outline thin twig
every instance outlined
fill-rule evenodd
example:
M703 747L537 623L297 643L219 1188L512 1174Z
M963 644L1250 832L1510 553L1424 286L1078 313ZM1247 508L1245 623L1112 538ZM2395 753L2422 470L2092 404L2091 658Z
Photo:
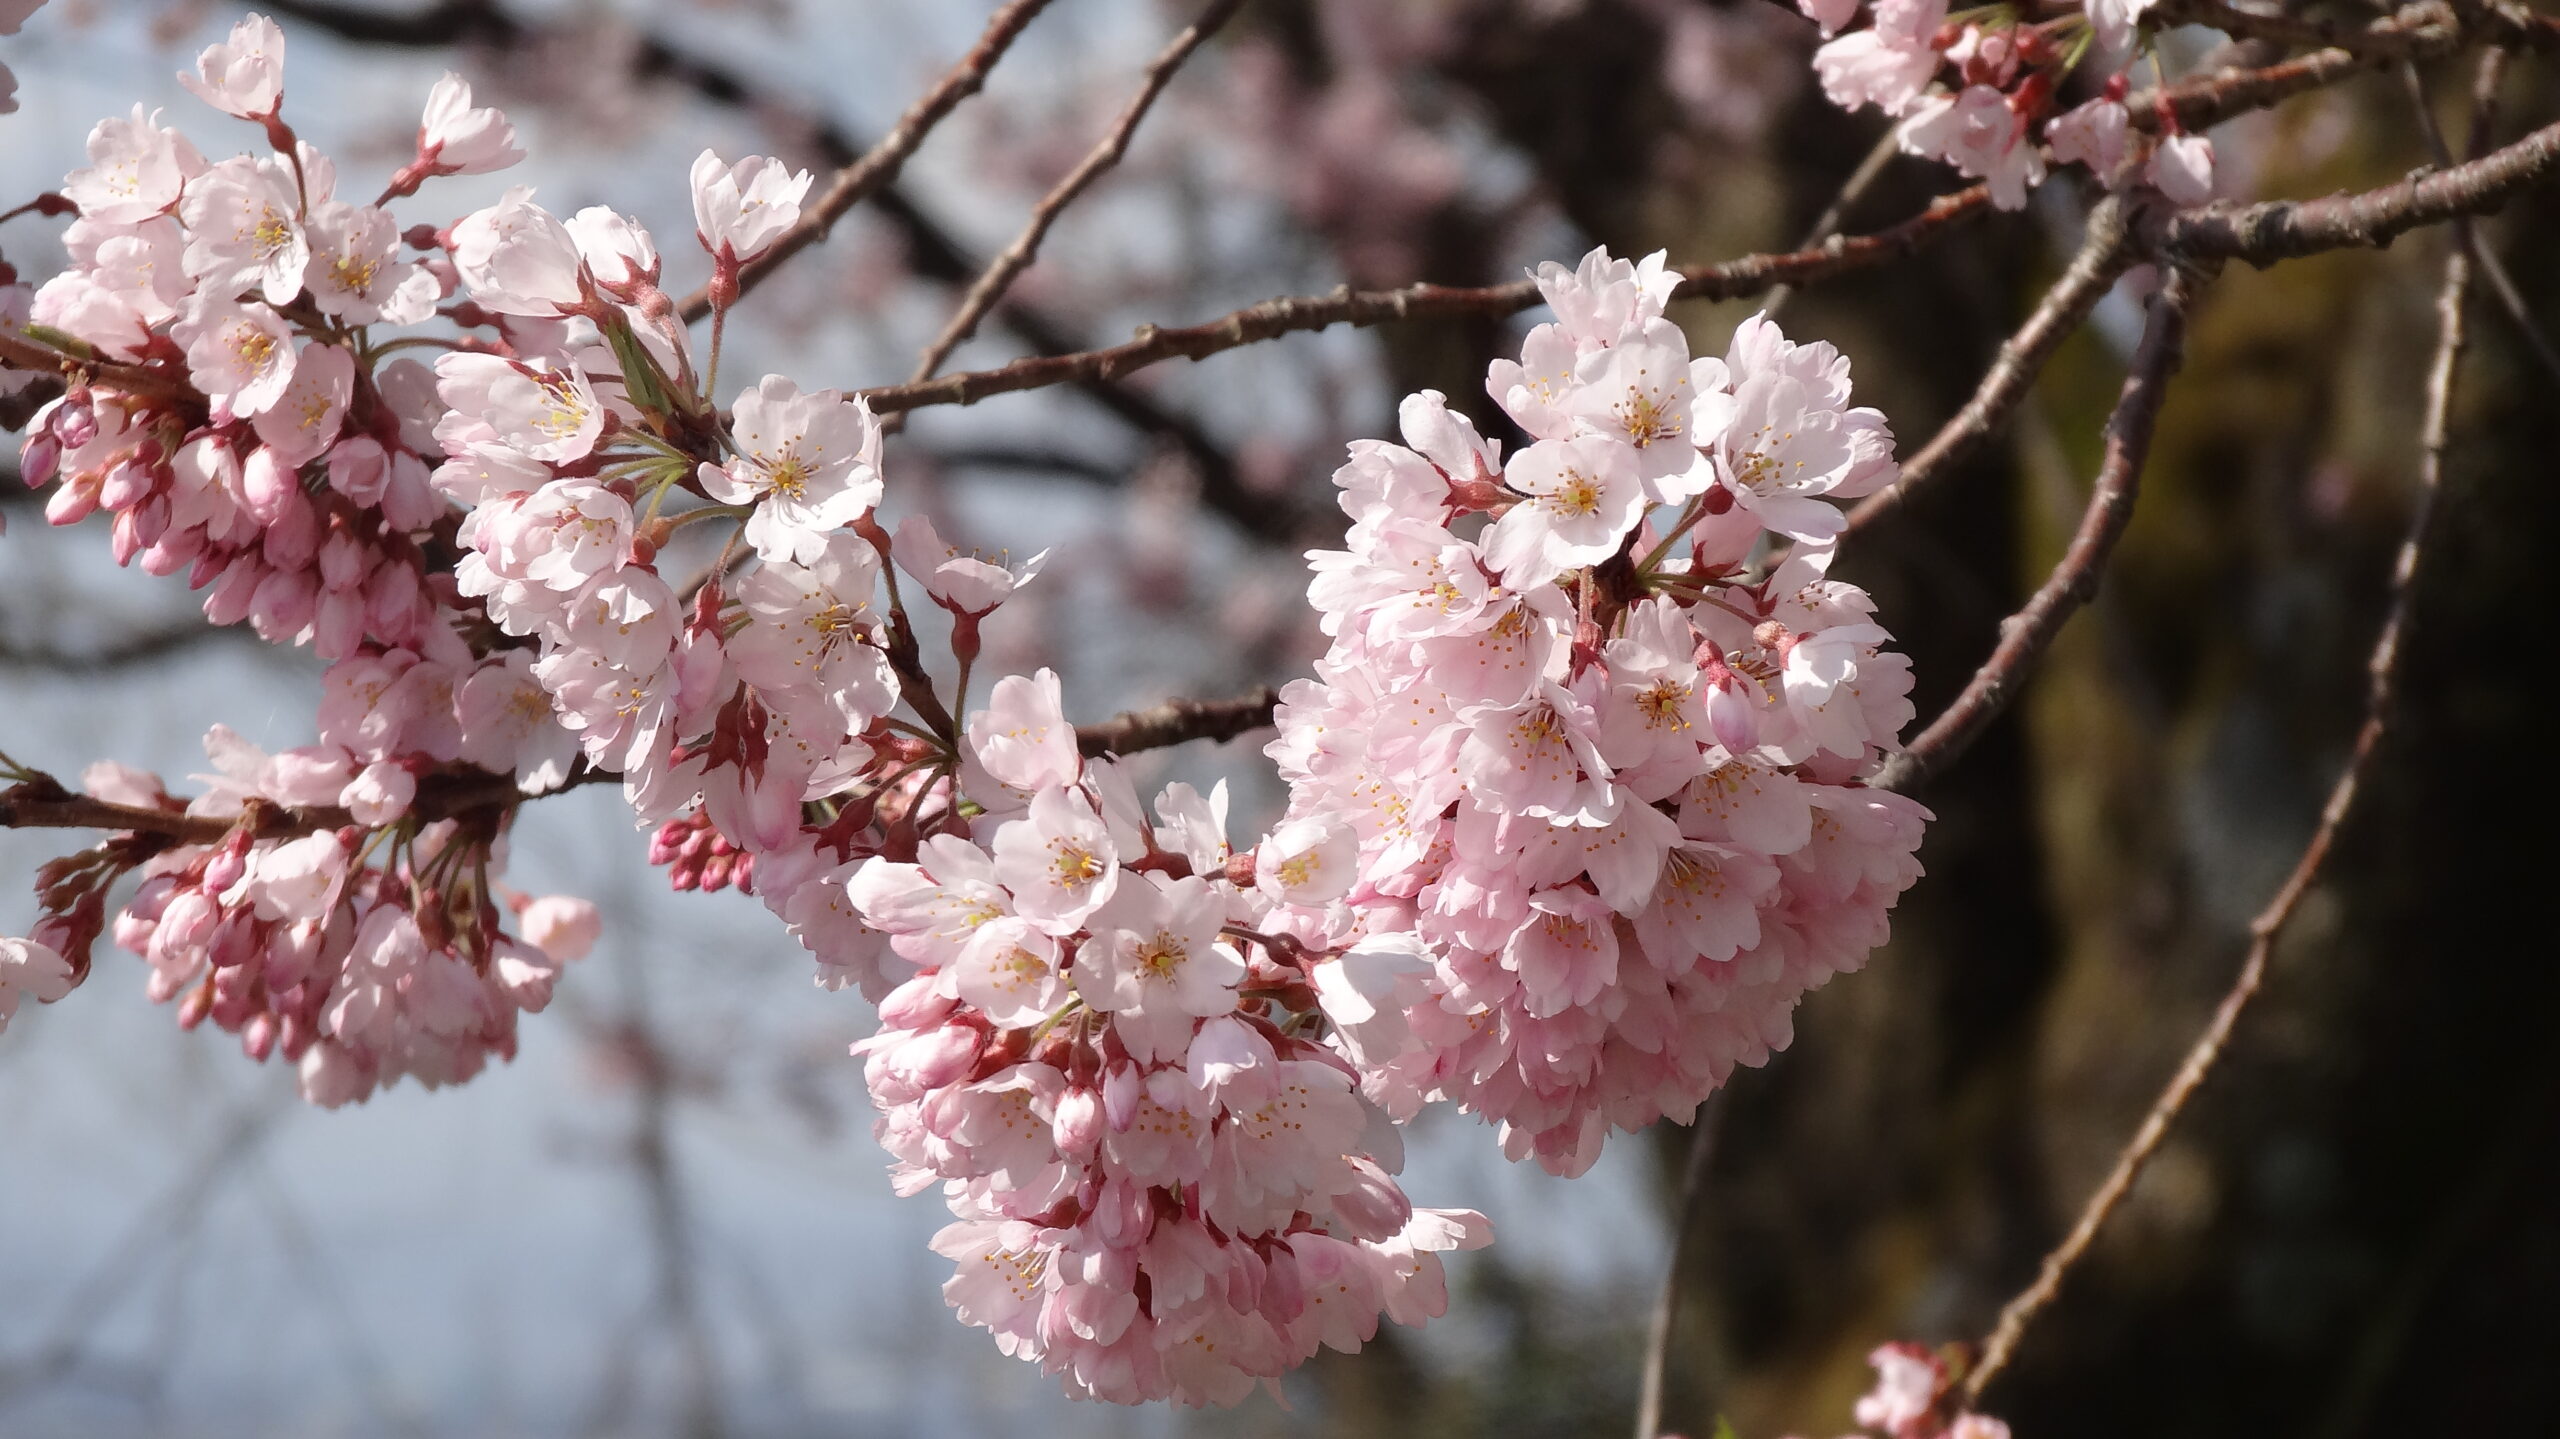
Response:
M531 51L559 33L518 21L489 0L443 0L422 10L392 11L313 0L266 0L266 8L357 43L413 48L468 46L499 54ZM643 32L634 37L629 66L633 80L666 80L707 101L765 118L783 112L831 167L851 167L871 148L827 114L762 89L748 72L721 67L671 36ZM1232 518L1251 534L1285 532L1297 519L1290 507L1243 484L1232 460L1198 421L1128 387L1089 384L1076 387L1082 396L1135 432L1175 450L1200 471L1202 503ZM919 279L960 289L984 268L943 224L898 183L883 182L866 204L896 236L906 269ZM1065 353L1081 346L1064 321L1014 296L993 317L1037 354ZM16 404L52 386L38 386L25 395L0 400L0 422Z
M1673 1243L1668 1265L1650 1317L1635 1428L1636 1439L1659 1439L1670 1343L1676 1321L1681 1284L1693 1247L1692 1233L1710 1169L1726 1091L1719 1089L1702 1104L1696 1117L1684 1168L1680 1195L1671 1217Z
M1203 357L1286 334L1317 331L1339 324L1367 327L1408 320L1513 314L1543 302L1533 281L1524 280L1485 288L1421 284L1393 290L1354 291L1345 286L1328 295L1274 298L1204 323L1179 329L1142 325L1133 341L1109 348L1020 360L1004 366L861 392L876 413L894 413L932 405L968 405L991 396L1074 382L1116 379L1167 359ZM1729 299L1761 293L1780 283L1801 283L1864 269L1916 252L1989 208L1987 189L1976 186L1941 197L1918 215L1872 235L1834 238L1804 250L1782 254L1753 254L1717 264L1686 267L1676 298Z
M1889 126L1847 179L1826 208L1807 231L1796 248L1809 249L1843 229L1849 212L1864 198L1900 149L1898 127ZM1795 286L1781 284L1769 292L1761 307L1761 314L1774 321L1796 292Z
M2078 330L2136 259L2123 196L2111 193L2101 198L2089 213L2084 244L2023 326L2004 343L1970 399L1903 465L1896 481L1862 500L1849 513L1851 533L1869 525L1998 431L2031 389L2055 350Z
M834 223L864 199L895 180L907 160L950 112L982 88L987 76L1025 28L1051 0L1011 0L992 17L976 44L903 114L889 133L851 164L838 171L816 203L758 259L744 267L739 278L739 294L744 295L789 258L827 236ZM707 287L686 298L680 310L686 321L696 321L711 312Z
M2556 380L2560 380L2560 351L2533 316L2519 286L2494 247L2488 243L2478 224L2467 216L2451 222L2455 237L2470 253L2472 265L2491 290L2530 349ZM2471 144L2467 159L2480 159L2492 132L2498 107L2498 93L2508 58L2505 50L2489 49L2482 54L2473 89ZM2450 169L2456 162L2414 65L2402 64L2400 74L2437 167Z
M2005 1306L1961 1392L1970 1408L2011 1361L2028 1327L2055 1298L2065 1278L2116 1211L2185 1108L2215 1068L2240 1018L2261 988L2276 942L2315 880L2350 812L2385 735L2394 698L2400 647L2409 623L2421 560L2439 511L2456 368L2465 341L2463 311L2470 274L2469 252L2459 243L2451 247L2437 304L2441 336L2428 377L2417 492L2407 531L2394 562L2391 607L2368 661L2369 686L2365 713L2349 756L2324 805L2317 826L2284 884L2251 923L2249 947L2235 982L2062 1243L2046 1257L2034 1282Z
M1210 4L1156 56L1145 70L1141 85L1123 109L1109 133L1039 202L1024 229L988 266L969 289L951 320L927 349L910 378L912 383L929 379L958 346L968 339L1021 273L1033 263L1050 228L1075 200L1123 157L1135 131L1175 73L1204 42L1241 8L1243 0L1211 0Z
M2071 616L2093 597L2108 559L2132 515L2143 470L2169 380L2180 363L2195 281L2189 271L2172 268L2151 303L2148 322L2104 431L2105 453L2080 525L2053 572L2022 608L2001 623L1999 643L1956 700L1901 754L1889 761L1873 783L1880 789L1909 789L1958 756L2002 711Z

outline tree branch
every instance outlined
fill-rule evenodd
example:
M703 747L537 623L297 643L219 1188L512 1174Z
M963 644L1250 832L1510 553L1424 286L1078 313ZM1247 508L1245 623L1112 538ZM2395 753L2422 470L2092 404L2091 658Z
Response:
M2083 246L2022 327L2003 344L1972 396L1902 468L1895 482L1860 501L1848 515L1851 534L1869 525L1998 431L2031 389L2055 350L2082 325L2136 258L2123 196L2109 193L2090 210Z
M1135 131L1180 66L1241 7L1243 0L1211 0L1210 4L1158 54L1145 71L1142 83L1105 137L1035 206L1031 219L1012 243L989 264L965 295L958 310L922 356L910 382L928 380L959 345L966 341L1019 275L1033 263L1048 231L1075 200L1123 157Z
M1889 125L1841 186L1833 199L1806 232L1798 248L1811 248L1843 229L1849 212L1856 207L1900 151L1899 125ZM1762 306L1762 315L1774 321L1796 292L1793 286L1782 284L1771 288Z
M1010 0L990 20L977 43L924 94L905 111L889 133L856 160L840 169L820 198L768 251L741 271L738 290L742 296L798 252L826 237L835 222L860 202L896 180L905 163L938 124L962 102L980 90L990 72L1020 34L1051 0ZM700 320L711 311L708 287L689 296L679 309L687 322Z
M2162 225L2162 249L2185 257L2244 260L2256 266L2342 248L2384 246L2410 229L2494 211L2516 193L2560 171L2560 124L2553 124L2473 161L2357 194L2239 206L2221 204L2177 214Z
M199 815L111 803L68 790L47 775L0 790L0 828L72 828L156 834L184 844L215 844L242 822L240 816ZM477 771L454 771L422 777L410 814L424 822L455 817L475 810L512 807L534 797L520 793L512 777ZM252 834L260 838L282 838L359 824L344 807L289 808L256 800ZM582 765L563 785L547 794L619 778Z
M1999 643L1956 700L1902 753L1889 760L1873 782L1876 788L1902 790L1915 786L1963 752L2004 709L2070 617L2094 595L2106 562L2132 516L2141 476L2168 383L2180 363L2195 281L2188 270L2172 269L2151 305L2147 325L2105 429L2105 454L2079 528L2049 577L2021 610L2002 622Z
M112 803L69 790L48 775L0 789L0 829L62 828L157 834L179 843L218 843L241 822L239 816L206 816ZM1265 688L1224 700L1177 699L1077 728L1079 750L1086 755L1131 754L1202 739L1225 742L1270 724L1279 697L1273 689ZM423 777L409 814L426 822L484 809L505 808L619 777L581 764L564 785L540 795L521 794L511 777L476 771L451 771ZM256 801L252 832L259 838L281 838L359 824L344 807L289 808Z
M182 409L191 408L200 413L203 402L185 382L144 366L73 356L0 328L0 368L57 376L76 373L95 383L107 383L127 393L162 401Z
M2314 832L2282 887L2251 923L2249 948L2234 983L2063 1242L2045 1258L2035 1281L2005 1306L1961 1392L1970 1408L2010 1362L2028 1327L2056 1296L2064 1280L2122 1202L2178 1117L2215 1068L2241 1016L2260 990L2275 944L2324 864L2382 744L2393 704L2400 646L2409 622L2420 564L2437 518L2456 369L2465 342L2463 312L2470 273L2469 251L2457 242L2448 256L2437 308L2441 333L2428 380L2417 498L2393 570L2391 607L2368 661L2369 687L2365 713L2347 762L2331 789Z
M2560 350L2536 321L2520 289L2495 248L2487 242L2479 226L2469 216L2454 220L2451 227L2457 240L2469 253L2471 262L2537 359L2556 380L2560 380ZM2472 138L2466 159L2481 159L2494 127L2507 52L2493 49L2483 52L2473 88ZM2414 65L2404 63L2398 69L2433 159L2440 170L2457 164Z
M1077 727L1079 751L1088 756L1135 753L1201 739L1224 742L1269 725L1280 696L1266 686L1252 693L1225 700L1210 701L1177 699L1145 709L1123 713L1108 721Z
M1114 347L1020 360L1005 366L861 392L877 412L892 413L935 405L969 405L991 396L1074 382L1115 379L1171 358L1195 359L1288 334L1318 331L1340 324L1363 328L1410 320L1513 314L1543 302L1534 281L1524 280L1488 287L1449 287L1425 283L1392 290L1354 291L1345 286L1327 295L1274 298L1198 325L1176 328L1142 325L1132 341ZM1804 283L1864 269L1916 252L1988 208L1987 189L1979 185L1941 197L1920 214L1876 234L1831 239L1806 249L1780 254L1755 254L1717 264L1686 267L1674 298L1732 299L1761 293L1780 283Z

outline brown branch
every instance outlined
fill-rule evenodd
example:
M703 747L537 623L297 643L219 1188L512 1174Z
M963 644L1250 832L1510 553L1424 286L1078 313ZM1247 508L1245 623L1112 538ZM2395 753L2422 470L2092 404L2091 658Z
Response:
M56 376L81 375L93 383L104 383L131 395L163 401L181 408L194 407L200 410L203 402L183 381L144 366L73 356L0 328L0 368Z
M1896 125L1887 127L1800 241L1798 249L1811 248L1843 229L1848 216L1878 180L1900 150L1900 127ZM1796 292L1793 286L1781 284L1770 290L1760 310L1763 316L1774 321Z
M2467 216L2451 222L2456 240L2469 252L2470 261L2538 361L2556 378L2560 380L2560 351L2534 317L2518 285L2494 247L2488 243L2478 224ZM2473 88L2472 139L2467 159L2481 159L2494 126L2507 52L2493 49L2483 52ZM2399 73L2434 161L2439 168L2451 168L2456 162L2414 65L2402 64Z
M2144 19L2166 25L2193 24L2214 28L2237 38L2266 40L2293 46L2331 47L2361 56L2394 58L2407 55L2424 41L2429 32L2420 26L2442 26L2450 17L2444 5L2415 5L2380 23L2308 17L2249 10L2218 0L2167 0L2147 13Z
M111 803L67 790L48 776L0 789L0 828L70 828L158 834L180 843L216 844L240 823L239 816L205 816ZM520 793L512 777L477 771L454 771L424 777L409 814L426 822L490 808L510 808L534 797ZM290 808L259 802L253 833L260 838L278 838L355 826L359 822L343 807ZM618 777L582 766L552 794Z
M2560 124L2553 124L2478 159L2357 194L2239 206L2221 204L2177 214L2162 226L2161 244L2168 252L2193 258L2240 259L2257 266L2336 249L2383 246L2410 229L2494 211L2516 193L2560 171Z
M839 170L819 199L768 251L741 271L738 290L742 296L798 252L825 238L836 221L867 197L896 180L905 163L938 124L962 102L981 90L989 72L1050 0L1010 0L990 20L977 43L922 96L905 111L889 133L855 161ZM710 314L708 287L689 295L680 309L688 323Z
M2052 355L2079 328L2137 259L2123 197L2110 193L2090 210L2083 246L2022 327L2004 343L1970 399L1902 467L1896 481L1859 502L1848 515L1851 534L1867 526L1998 431L2029 392Z
M1077 727L1079 751L1085 755L1128 754L1204 739L1224 742L1269 725L1280 696L1266 686L1251 693L1229 699L1211 701L1176 699L1142 710L1130 711L1103 722Z
M2237 1023L2262 986L2275 944L2313 883L2340 832L2384 739L2394 696L2400 646L2410 621L2419 566L2438 513L2456 367L2465 342L2463 309L2470 272L2469 252L2458 244L2451 248L2437 305L2441 335L2428 378L2417 497L2393 570L2391 607L2368 661L2369 686L2365 713L2346 764L2333 786L2314 832L2282 887L2251 923L2248 951L2232 986L2063 1242L2046 1257L2034 1282L2006 1305L1962 1389L1964 1403L1970 1408L2011 1361L2026 1330L2055 1297L2072 1267L2085 1254L2224 1052Z
M968 290L955 314L920 359L910 381L928 380L959 345L967 340L1020 274L1033 263L1046 236L1061 215L1081 194L1121 160L1139 124L1184 62L1241 7L1243 0L1211 0L1210 4L1156 56L1109 133L1039 202L1026 226Z
M1534 282L1525 280L1489 287L1448 287L1425 283L1393 290L1354 291L1345 286L1328 295L1274 298L1204 323L1183 328L1140 327L1134 340L1118 346L1063 355L1027 358L1001 367L861 392L877 412L893 413L934 405L969 405L991 396L1069 383L1116 379L1170 358L1196 359L1287 334L1318 331L1340 324L1363 328L1407 320L1510 315L1542 302ZM1916 252L1987 209L1986 187L1976 186L1941 197L1918 215L1875 234L1832 239L1806 249L1782 254L1754 254L1718 264L1687 267L1674 297L1720 300L1759 294L1780 283L1804 283L1861 270Z
M2105 454L2079 527L2050 576L2020 611L2003 621L1996 649L1945 711L1902 753L1889 760L1873 783L1883 789L1909 789L1958 756L2004 709L2068 620L2093 597L2106 562L2131 517L2160 409L2170 379L2179 365L2195 281L2190 271L2172 269L2152 302L2146 327L2104 431Z
M1647 1343L1641 1372L1634 1439L1660 1439L1671 1340L1678 1316L1681 1282L1690 1264L1699 1212L1708 1184L1727 1091L1720 1088L1703 1101L1695 1115L1679 1196L1671 1216L1672 1252L1648 1322Z

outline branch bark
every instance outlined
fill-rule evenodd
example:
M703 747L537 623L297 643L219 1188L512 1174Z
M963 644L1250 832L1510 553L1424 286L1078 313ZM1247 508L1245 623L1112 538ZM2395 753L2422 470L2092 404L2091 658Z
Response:
M0 829L60 828L157 834L179 843L217 843L240 823L238 816L206 816L112 803L71 791L47 776L0 789ZM1177 699L1077 728L1079 750L1086 755L1131 754L1202 739L1224 742L1269 725L1280 696L1265 686L1247 694L1220 700ZM561 787L541 795L523 795L508 776L460 770L422 778L411 814L430 821L484 809L507 808L589 784L615 781L619 777L583 766ZM343 807L290 808L262 803L252 825L257 838L281 838L358 824Z
M1210 701L1177 699L1149 708L1124 713L1108 721L1077 727L1079 751L1088 756L1135 753L1203 738L1223 742L1269 725L1280 696L1266 687L1231 699Z
M2553 124L2472 161L2357 194L2239 206L2220 204L2180 213L2164 222L2159 244L2166 252L2191 258L2243 260L2257 266L2337 249L2384 246L2411 229L2495 211L2516 193L2560 171L2560 124Z
M2108 558L2129 522L2166 389L2179 364L2196 281L2189 271L2173 269L2152 301L2148 320L2104 435L2105 452L2082 521L2055 570L2021 610L2003 621L1996 649L1947 709L1901 754L1888 761L1873 783L1877 788L1903 790L1918 785L1963 752L2006 707L2067 622L2094 595Z
M1018 360L1005 366L861 392L876 412L893 413L934 405L969 405L992 396L1068 383L1117 379L1170 358L1194 360L1288 334L1319 331L1340 324L1363 328L1408 320L1513 314L1543 302L1533 281L1524 280L1489 287L1449 287L1425 283L1392 290L1354 291L1346 287L1324 296L1277 297L1198 325L1176 328L1141 326L1132 341L1108 348ZM1805 249L1781 254L1755 254L1716 264L1686 267L1675 298L1732 299L1761 293L1781 283L1799 284L1861 270L1916 252L1989 208L1987 189L1979 185L1941 197L1918 215L1872 235L1833 238Z
M2468 249L2457 241L2449 253L2437 305L2440 335L2428 378L2416 501L2393 568L2391 606L2368 661L2369 685L2366 710L2347 762L2333 786L2314 831L2284 884L2250 925L2250 943L2234 983L2063 1242L2046 1257L2034 1282L2005 1306L1960 1392L1969 1409L2008 1366L2027 1330L2056 1296L2069 1272L2086 1253L2222 1056L2239 1020L2260 990L2276 943L2324 864L2382 745L2395 695L2399 653L2411 617L2417 575L2439 511L2456 368L2466 340L2463 313L2471 271Z
M2081 326L2137 258L2123 196L2112 193L2100 199L2088 216L2086 237L2080 250L2022 327L2003 344L1970 400L1904 465L1894 483L1862 500L1849 513L1850 534L1866 527L1998 431L2034 385L2055 350Z

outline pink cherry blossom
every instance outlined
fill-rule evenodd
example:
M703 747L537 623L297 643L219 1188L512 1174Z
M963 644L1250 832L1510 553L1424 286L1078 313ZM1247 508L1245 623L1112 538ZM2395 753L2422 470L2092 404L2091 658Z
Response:
M433 175L483 174L507 168L524 158L513 125L495 108L473 108L471 88L459 76L447 72L429 91L417 138L417 164Z
M2147 171L2149 182L2167 199L2179 206L2201 205L2213 197L2215 182L2214 152L2210 141L2198 135L2180 134L2164 137L2154 152Z
M291 326L270 308L257 304L245 305L202 295L173 328L172 334L185 348L192 382L208 397L227 406L234 415L251 416L277 403L291 381L297 361L296 340Z
M87 143L89 166L68 175L61 192L78 206L84 218L108 224L138 224L170 210L178 202L186 181L204 172L207 164L185 135L159 124L160 112L146 113L138 103L129 118L102 119L91 131Z
M399 235L393 218L382 209L333 201L313 206L305 229L311 253L305 279L318 309L353 324L416 324L432 314L440 292L433 275L423 266L398 260Z
M285 55L285 37L279 28L263 15L251 14L236 24L226 39L201 52L196 74L181 73L178 78L192 93L224 112L244 119L265 120L275 115L282 100L282 67Z
M336 438L353 393L356 364L352 354L339 346L308 344L294 361L290 380L273 404L258 411L253 422L259 438L275 455L276 463L290 471L319 458Z
M771 561L813 560L826 546L828 532L851 523L869 510L881 496L878 429L865 405L832 391L805 393L786 377L768 376L752 389L741 393L732 411L737 457L725 465L703 464L699 477L706 490L723 503L755 506L746 526L746 537L760 555Z
M891 548L899 566L922 582L936 603L958 615L974 618L990 613L1015 591L1038 574L1048 551L1037 553L1019 565L993 563L946 544L927 516L915 514L899 524Z
M1601 562L1616 553L1644 509L1645 498L1631 446L1598 437L1539 441L1514 455L1504 470L1507 485L1528 497L1504 513L1487 533L1482 545L1486 561L1513 590L1527 590L1549 583L1564 571Z
M521 939L557 962L575 962L590 953L603 928L600 914L593 902L569 895L553 895L534 898L518 912Z
M455 269L473 299L484 308L507 315L543 318L578 311L586 300L581 257L575 240L561 222L532 202L530 187L512 187L498 203L467 215L453 226L451 252Z
M207 293L227 297L255 287L272 305L291 303L303 286L312 250L302 222L302 203L293 173L276 160L240 158L219 163L187 182L180 212L189 234L184 267Z
M73 985L73 972L67 960L51 948L34 940L0 936L0 1032L4 1032L19 1008L22 998L31 997L39 1003L52 1003L62 998Z
M732 165L721 162L715 153L707 149L692 163L691 190L698 237L705 248L726 264L741 264L758 256L795 223L812 178L808 171L792 172L770 157L753 155Z

